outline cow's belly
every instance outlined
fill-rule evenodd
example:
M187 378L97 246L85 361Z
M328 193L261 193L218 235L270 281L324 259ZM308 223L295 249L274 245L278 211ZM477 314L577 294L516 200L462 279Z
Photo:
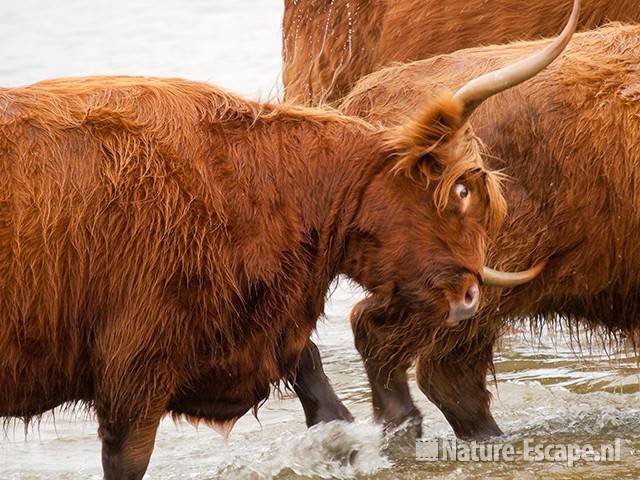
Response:
M272 385L291 379L296 369L300 355L307 343L311 329L299 329L289 328L281 337L275 349L271 348L273 344L259 335L251 335L249 341L233 351L221 356L211 351L206 357L214 359L209 367L202 366L196 378L191 378L187 384L178 389L169 404L169 411L175 415L185 415L188 420L195 421L201 420L219 424L235 420L267 400Z
M233 422L255 407L267 400L270 390L269 382L252 379L238 380L234 381L230 378L220 378L214 374L207 377L175 395L169 403L169 411L174 415L183 415L192 422L203 421L214 424L223 424L227 422Z
M221 325L218 338L207 338L205 334L193 335L197 339L196 356L179 366L181 384L176 387L175 393L169 403L168 410L174 416L184 415L190 421L202 421L220 424L235 420L261 404L268 398L271 386L291 379L295 373L299 359L309 339L323 305L323 297L316 298L301 287L296 291L275 291L268 287L252 287L234 309L233 315L212 320ZM310 284L311 280L303 276L292 276L287 282L297 286ZM210 298L203 291L183 303L191 311L196 300ZM197 311L212 311L211 305L203 305Z
M50 360L46 356L40 361L36 357L22 364L22 368L15 370L9 366L8 362L0 363L0 417L20 417L27 418L39 415L49 410L68 402L90 402L93 396L92 389L92 383L89 372L77 370L72 381L65 377L60 368L52 367Z
M545 317L551 320L558 317L578 319L587 329L599 326L609 331L624 332L632 333L640 329L640 286L633 286L618 284L607 285L607 288L595 293L586 291L583 295L568 294L560 288L553 290L552 286L557 286L557 282L549 282L550 286L541 293L523 290L518 294L512 295L500 309L501 314L504 318Z

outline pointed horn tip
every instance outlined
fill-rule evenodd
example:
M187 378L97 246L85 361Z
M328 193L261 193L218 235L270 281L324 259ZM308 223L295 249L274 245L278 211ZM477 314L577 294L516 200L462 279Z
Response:
M576 30L581 10L581 0L574 0L570 17L561 33L546 47L527 58L492 72L487 73L469 81L455 93L455 97L462 101L465 106L465 118L469 117L478 106L490 97L515 86L533 77L543 70L557 58L565 49Z
M482 282L483 286L501 288L510 288L528 283L535 279L544 269L546 266L547 260L540 262L533 267L525 271L517 272L505 272L492 269L488 267L484 267L483 270Z

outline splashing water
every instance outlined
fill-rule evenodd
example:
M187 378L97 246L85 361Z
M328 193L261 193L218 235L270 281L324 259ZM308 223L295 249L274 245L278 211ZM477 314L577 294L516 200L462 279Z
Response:
M263 452L254 457L240 456L229 461L217 472L221 477L231 479L249 478L252 474L262 478L296 478L303 475L324 478L350 479L360 475L371 475L381 470L389 468L392 464L382 455L382 429L370 424L346 424L339 421L317 426L301 433L287 433L279 437Z

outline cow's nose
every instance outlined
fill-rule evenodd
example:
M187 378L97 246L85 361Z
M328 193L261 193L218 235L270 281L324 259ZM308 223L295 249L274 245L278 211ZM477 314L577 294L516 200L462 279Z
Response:
M480 294L478 283L474 281L467 289L462 300L451 302L450 307L449 315L446 322L447 326L454 326L461 322L470 318L477 312Z

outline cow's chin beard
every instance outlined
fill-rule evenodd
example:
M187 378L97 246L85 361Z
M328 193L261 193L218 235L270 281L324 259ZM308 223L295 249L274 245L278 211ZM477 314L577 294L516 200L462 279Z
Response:
M456 331L464 330L471 319L465 319L455 318L452 314L452 306L447 298L444 289L433 288L429 290L427 295L416 295L413 301L407 304L411 313L412 322L415 327L431 331L431 335L447 334L447 332L455 334Z
M366 356L389 366L412 362L424 351L437 352L443 338L449 338L455 330L445 325L449 310L449 304L443 292L434 288L427 292L423 291L408 295L407 289L401 292L397 289L393 295L384 295L377 292L368 299L364 310L354 309L352 313L352 326L357 325L358 335L369 339L373 348L366 351Z
M386 356L395 360L403 358L413 359L424 350L426 345L433 349L433 345L439 343L439 338L447 337L453 329L445 324L449 313L449 303L439 295L435 295L427 299L423 297L416 297L410 302L399 305L388 311L392 318L388 318L389 323L384 327L386 344L381 348L387 352ZM396 308L401 308L401 314Z
M422 328L433 329L431 330L453 327L449 323L450 305L442 293L434 296L428 300L422 302L423 306L420 310L419 314L422 319L421 324Z
M430 286L418 285L416 286L396 283L390 288L383 288L372 291L377 306L376 310L381 313L386 312L382 315L386 328L394 328L405 332L412 331L421 332L417 335L432 335L436 330L457 328L463 322L459 322L455 325L447 324L451 308L445 288Z
M447 324L450 312L450 304L443 289L437 288L428 288L408 295L404 294L396 295L388 300L389 307L393 310L403 310L405 319L413 328L423 330L432 330L443 328L450 328L454 326Z

